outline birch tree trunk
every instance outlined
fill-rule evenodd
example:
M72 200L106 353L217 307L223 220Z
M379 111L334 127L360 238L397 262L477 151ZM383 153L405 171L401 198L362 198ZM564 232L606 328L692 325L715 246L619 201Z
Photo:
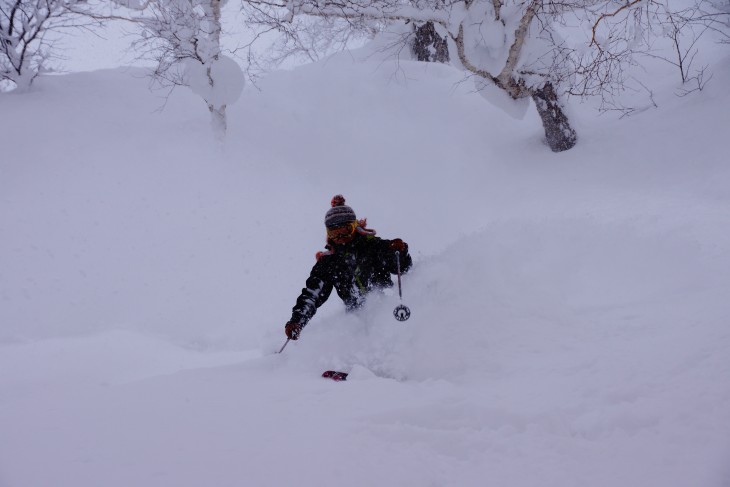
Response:
M419 61L449 63L449 58L448 46L446 39L441 37L437 32L433 22L427 22L419 26L414 26L415 34L411 49L415 58Z
M571 149L577 143L577 135L575 131L571 126L567 117L563 110L556 93L551 83L546 83L543 87L532 92L532 97L542 121L545 132L547 144L553 152L559 152Z
M212 64L218 61L220 57L221 44L220 41L222 27L221 26L221 0L210 0L211 16L211 44L215 50L212 56L208 61L207 72L209 81L214 93L216 88L215 84L216 82L212 72ZM225 135L227 130L226 103L218 105L209 102L208 107L211 114L211 121L215 134L222 139Z
M535 103L542 122L546 137L546 142L553 152L559 152L571 149L577 143L577 134L570 124L567 116L563 110L553 86L550 82L537 89L526 87L524 82L515 77L518 63L529 31L529 27L536 15L540 4L539 0L532 0L525 11L515 32L514 41L509 49L507 60L501 72L495 76L487 71L480 69L472 63L466 54L464 43L464 25L460 26L458 35L454 38L457 48L457 53L462 64L466 69L474 74L492 82L515 100L530 96ZM496 21L500 19L501 12L501 4L498 0L494 0Z
M211 114L211 122L215 135L220 139L224 138L227 130L226 104L217 107L212 104L208 104L208 107Z

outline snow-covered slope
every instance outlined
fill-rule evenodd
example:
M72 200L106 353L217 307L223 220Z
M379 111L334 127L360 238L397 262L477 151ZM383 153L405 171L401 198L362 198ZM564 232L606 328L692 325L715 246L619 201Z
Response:
M486 104L457 71L441 66L358 60L342 54L321 63L271 75L230 109L229 137L224 148L212 144L205 106L190 93L178 91L166 101L149 93L139 70L112 70L43 78L33 94L0 96L0 260L0 486L197 486L201 485L602 486L726 487L730 482L730 332L727 327L730 262L730 172L723 135L730 123L727 61L704 92L679 99L669 83L656 97L660 108L626 120L598 118L584 106L574 108L581 143L569 152L554 155L541 142L541 127L534 112L519 122ZM397 293L373 297L362 312L346 316L334 297L283 355L270 354L284 343L283 324L323 241L322 219L332 195L343 192L354 209L384 236L408 241L417 263L403 281L404 301L414 311L410 320L400 324L391 317ZM326 368L352 369L350 381L338 384L317 377Z

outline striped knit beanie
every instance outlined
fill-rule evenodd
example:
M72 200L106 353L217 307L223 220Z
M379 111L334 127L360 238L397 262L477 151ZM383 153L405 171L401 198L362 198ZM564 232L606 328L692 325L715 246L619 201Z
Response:
M357 222L356 215L352 208L346 205L345 204L345 198L341 195L337 195L332 198L331 203L332 208L327 211L324 221L327 228L335 228L343 225L347 223Z

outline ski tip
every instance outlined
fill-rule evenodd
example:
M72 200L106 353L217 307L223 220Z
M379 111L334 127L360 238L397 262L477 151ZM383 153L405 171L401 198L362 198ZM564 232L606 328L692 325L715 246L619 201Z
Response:
M335 381L345 381L347 378L348 374L344 372L342 372L331 370L329 370L322 373L322 377L325 378L329 378Z

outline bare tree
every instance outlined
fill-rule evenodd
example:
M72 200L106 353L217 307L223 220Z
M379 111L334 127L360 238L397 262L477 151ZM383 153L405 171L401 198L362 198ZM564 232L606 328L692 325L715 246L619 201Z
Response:
M78 0L0 0L0 81L10 82L18 90L27 90L33 81L46 66L47 62L53 55L52 47L46 36L50 32L58 29L81 26L80 19L74 9L82 1Z
M142 1L116 0L118 4L141 11L141 15L133 19L141 28L140 38L132 44L141 56L155 61L156 66L152 74L153 81L161 86L172 89L178 86L186 86L203 98L210 113L214 132L220 138L224 137L227 127L226 107L239 98L244 84L244 75L238 64L224 53L221 46L222 24L221 7L225 0L146 0Z
M285 52L305 51L314 46L332 47L333 39L343 43L337 32L376 32L388 26L406 23L413 26L402 39L403 44L410 44L414 59L429 61L450 59L452 63L481 81L477 86L494 85L515 100L532 98L542 120L548 144L553 151L568 150L576 144L577 136L563 108L565 96L598 97L609 100L623 93L628 73L637 62L637 55L653 53L652 46L657 37L670 37L678 53L676 62L685 81L693 79L689 72L694 56L696 39L706 30L712 30L727 39L727 15L730 9L726 0L355 0L242 0L242 6L253 27L274 29L284 33L281 49ZM320 35L313 40L311 25L318 25L314 32ZM704 70L700 69L693 78L701 80ZM448 49L442 48L441 39L448 40Z
M535 96L550 147L555 151L570 149L576 143L576 135L563 111L556 92L549 84L550 78L535 68L523 76L530 26L543 4L537 0L526 3L512 2L508 10L500 0L466 0L450 3L437 0L406 2L395 0L338 1L296 0L285 3L274 0L249 0L244 6L254 23L287 32L286 40L291 44L302 45L297 29L291 26L303 17L324 19L331 25L345 25L354 30L374 30L373 25L385 25L404 21L419 26L433 26L433 33L448 39L452 61L470 74L494 84L515 100ZM430 60L430 54L415 47L414 52L421 60ZM404 39L403 43L413 43L412 39ZM415 34L424 33L417 27Z
M724 0L631 0L605 2L588 9L591 28L590 46L594 49L578 55L572 47L571 59L576 60L575 72L580 74L580 82L572 85L569 92L580 96L599 95L603 98L604 106L615 107L613 96L625 90L626 69L646 57L660 59L676 67L683 85L694 84L694 88L681 88L681 94L702 89L711 76L706 65L695 67L700 39L711 33L721 42L730 40L730 4Z
M418 27L409 34L424 37L423 49L409 37L403 41L414 46L413 51L420 60L431 60L440 53L450 53L452 61L469 74L495 85L515 100L527 98L534 98L544 126L548 144L553 151L568 150L576 144L577 136L562 108L557 87L558 78L549 70L555 66L545 61L551 54L540 35L550 25L551 7L542 1L478 0L462 0L454 2L439 0L291 0L287 2L275 0L247 0L243 7L254 24L286 32L289 45L304 45L294 24L303 17L324 19L332 26L345 25L354 30L374 30L387 24L409 22ZM448 39L449 49L433 49L433 45L439 45L439 39ZM539 26L533 21L539 16L545 17Z

